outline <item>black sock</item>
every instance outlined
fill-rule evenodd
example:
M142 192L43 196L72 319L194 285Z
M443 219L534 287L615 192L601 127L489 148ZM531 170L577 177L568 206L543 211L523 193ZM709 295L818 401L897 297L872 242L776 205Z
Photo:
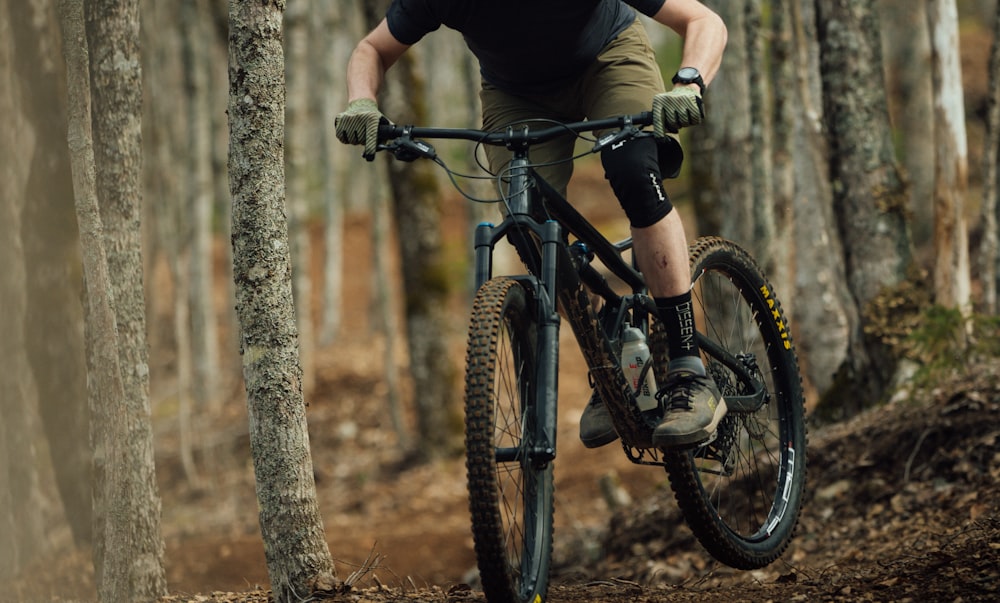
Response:
M689 291L678 296L663 298L654 298L660 319L663 323L668 339L668 352L671 362L671 366L701 367L700 352L695 335L695 325L691 293Z

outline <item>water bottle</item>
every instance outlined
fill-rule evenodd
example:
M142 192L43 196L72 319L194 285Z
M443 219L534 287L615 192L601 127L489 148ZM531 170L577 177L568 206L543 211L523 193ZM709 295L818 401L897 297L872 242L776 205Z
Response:
M652 367L645 371L645 377L643 378L643 369L649 361L650 353L645 336L640 329L630 326L626 326L622 335L622 344L621 363L625 376L629 381L635 393L640 410L645 411L657 408L657 402L655 398L656 385Z

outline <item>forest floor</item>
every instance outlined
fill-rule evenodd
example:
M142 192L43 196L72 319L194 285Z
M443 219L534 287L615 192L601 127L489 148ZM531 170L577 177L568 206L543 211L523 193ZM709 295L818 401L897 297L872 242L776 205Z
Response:
M717 563L702 549L680 516L662 470L630 464L618 445L587 451L577 439L577 424L589 393L582 360L565 328L560 383L559 457L556 462L555 547L549 601L572 603L607 601L1000 601L1000 362L983 362L938 380L933 387L909 392L846 422L809 427L808 492L794 540L781 559L760 571L737 571ZM331 600L363 602L455 602L484 600L477 584L461 455L414 465L390 423L382 359L383 340L371 334L371 279L363 260L370 257L367 222L354 216L347 234L352 269L347 273L344 337L317 355L317 384L306 401L318 496L327 537L341 580L373 559L376 566L360 571L351 589ZM269 600L268 579L259 529L246 422L245 396L237 383L225 408L198 423L197 482L185 477L177 450L176 406L162 393L170 384L157 383L153 366L157 464L162 499L166 568L170 595L161 602L198 601L263 603ZM87 601L96 599L87 550L54 554L0 596L0 601ZM459 318L448 336L458 363L464 354L464 321ZM601 493L603 479L618 483L626 496L614 506Z

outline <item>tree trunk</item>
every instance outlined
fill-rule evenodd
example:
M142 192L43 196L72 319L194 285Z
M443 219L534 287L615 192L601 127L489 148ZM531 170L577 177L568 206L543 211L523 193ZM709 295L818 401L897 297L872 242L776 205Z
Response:
M1000 312L998 301L1000 294L1000 247L997 242L1000 237L1000 170L997 165L1000 160L1000 3L995 8L992 47L989 64L989 92L987 106L986 134L984 138L983 169L983 198L982 211L984 232L979 251L979 262L983 291L982 310L987 313L994 314Z
M129 438L126 413L122 403L125 399L112 285L100 214L91 121L88 49L84 30L82 0L60 0L58 4L63 34L63 47L67 68L69 108L69 129L68 138L73 170L73 180L87 288L88 356L93 456L95 480L94 501L95 580L100 601L149 600L165 593L165 583L161 580L159 592L143 594L142 585L131 581L131 562L140 551L131 537L130 492L129 474L120 463L126 457Z
M218 388L217 377L219 371L217 329L213 304L213 257L212 253L213 215L212 134L210 112L210 70L212 63L207 42L213 39L208 24L208 13L202 0L182 0L180 8L180 29L183 34L185 89L187 93L186 130L187 138L186 201L182 224L190 225L183 230L189 235L188 265L190 289L188 297L181 302L189 304L190 324L181 326L190 331L192 398L197 408L203 411L217 409Z
M933 96L931 72L931 49L927 15L927 3L908 0L879 0L880 15L890 113L896 132L900 157L905 166L910 188L913 242L917 249L932 244L933 217L935 148L933 127L928 126L934 122Z
M124 498L129 520L129 547L113 554L127 556L131 598L147 600L166 593L160 520L160 501L155 475L149 389L149 371L141 249L141 118L142 100L138 0L90 0L85 5L87 12L87 39L90 49L90 70L93 105L93 135L97 190L107 252L108 270L114 276L112 297L117 325L119 360L125 397L119 410L125 421L125 445L117 479L126 487L127 497L118 490L116 496Z
M38 483L38 466L34 435L37 422L34 418L35 403L25 347L26 277L23 248L20 230L22 206L29 168L28 157L18 152L31 138L16 97L16 74L12 64L13 47L9 21L0 19L0 115L8 116L7 126L0 131L0 267L0 332L5 335L0 351L0 415L3 419L0 429L0 543L0 578L11 579L41 552L45 541ZM0 14L6 14L8 0L0 0Z
M229 169L233 202L233 249L237 315L240 323L240 343L249 417L251 449L254 464L262 534L268 571L275 600L281 603L302 600L313 593L334 589L338 582L319 513L307 429L292 290L288 229L284 211L284 58L281 39L283 1L264 4L247 0L230 0L230 89L229 114L231 135Z
M406 321L411 374L413 378L420 452L426 459L452 452L458 425L455 392L456 369L451 359L444 334L448 325L446 303L452 285L444 265L441 237L441 217L438 185L429 162L400 162L390 160L390 183L396 220L406 231L400 230L400 241ZM400 58L389 73L387 90L391 93L384 104L385 110L395 122L412 124L427 123L425 89L416 69L416 54L412 50ZM386 3L381 0L368 0L365 5L367 25L372 28L382 17Z
M747 65L748 69L744 74L748 81L751 125L750 135L751 161L753 236L751 244L756 259L768 275L786 274L786 270L777 262L782 243L775 217L773 169L772 142L773 117L770 112L772 105L766 67L765 36L762 26L762 0L748 0L745 6L745 32ZM754 71L758 76L751 76Z
M934 277L935 303L968 312L971 294L965 202L968 185L967 163L968 157L958 32L958 15L955 0L934 0L929 4L928 17L933 49L932 72L934 87L935 176L934 197Z
M861 326L852 330L848 353L840 376L845 389L837 394L850 405L878 400L895 371L894 361L880 342L864 333L871 320L868 306L879 294L903 281L911 261L911 245L906 222L907 194L895 160L884 85L878 23L871 0L816 0L825 118L830 140L830 172L833 183L835 212L844 248L847 285L863 318Z
M308 115L309 37L307 23L308 11L307 0L289 0L291 8L285 12L284 21L286 57L285 157L286 183L292 264L293 291L296 310L304 395L309 397L315 386L315 342L312 312L312 281L310 267L311 251L308 220L310 205L306 183L307 132L313 128Z
M776 149L788 146L793 175L794 252L792 272L795 280L793 291L793 327L807 380L822 395L832 384L834 374L846 356L849 334L858 324L858 315L846 283L842 246L833 213L833 192L829 183L828 152L824 136L813 0L783 0L775 11L787 14L792 36L792 80L786 84L784 79L775 82L775 90L788 95L784 103L791 112L787 143L775 144Z
M338 142L335 135L335 115L346 106L346 95L343 85L346 60L342 39L353 39L348 26L347 9L340 3L312 3L312 34L317 42L314 46L314 60L319 66L312 97L316 106L315 113L319 116L320 162L322 176L325 256L323 271L324 287L319 341L320 345L329 345L335 341L341 329L344 262L343 236L344 232L344 210L343 187L345 172L342 168L344 148Z
M388 253L375 252L373 260L375 302L374 307L378 327L385 342L383 357L389 414L401 448L408 450L412 442L403 419L403 409L397 355L400 349L398 342L399 327L397 317L398 286L392 277ZM393 249L390 234L393 227L392 212L388 198L388 188L385 184L388 172L388 164L373 164L371 183L372 245L375 250Z
M117 335L118 368L121 372L122 397L115 389L103 390L92 426L92 442L107 442L104 450L116 452L103 458L104 478L116 488L103 491L106 514L104 527L107 533L100 593L138 600L153 599L166 593L160 521L160 502L155 476L149 391L148 351L146 342L141 251L141 71L138 52L139 24L137 2L93 1L87 3L87 43L81 49L86 53L88 46L93 110L93 154L97 198L101 204L95 232L103 231L108 273L115 276L106 302L115 314L110 326L103 317L92 322L92 334L101 353L89 356L102 362L99 370L104 371L104 330L111 326ZM105 286L101 279L91 285L88 271L88 295ZM89 296L91 312L103 312ZM111 525L127 516L128 525ZM94 453L98 463L102 462L100 447ZM115 537L117 530L127 530L120 540Z
M728 42L721 69L706 94L706 120L702 126L685 131L690 142L692 187L699 223L699 232L717 234L737 242L756 254L755 243L753 149L752 132L753 128L750 83L750 74L753 69L749 63L746 21L748 1L711 0L707 2L726 22L729 33Z
M20 105L37 141L30 155L30 172L24 196L21 231L26 263L27 308L24 326L28 355L38 394L39 408L65 513L77 546L89 546L92 536L92 493L90 463L89 410L86 401L86 383L79 240L74 209L69 153L65 143L67 130L63 65L46 57L49 48L58 48L58 21L47 14L37 16L33 3L8 0L7 11L11 25L10 38L14 43L14 65L20 85Z

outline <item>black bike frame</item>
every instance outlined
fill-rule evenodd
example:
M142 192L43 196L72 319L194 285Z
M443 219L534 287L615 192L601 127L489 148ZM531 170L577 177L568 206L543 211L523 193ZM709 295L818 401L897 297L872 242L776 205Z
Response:
M538 130L508 127L505 132L484 133L477 130L380 125L379 140L396 140L393 152L398 159L437 158L434 149L415 138L458 139L508 147L513 155L505 178L512 193L506 200L507 215L500 224L482 223L475 230L475 290L493 277L493 250L500 239L535 236L541 247L539 266L529 267L534 274L509 277L521 281L534 299L539 327L538 344L536 415L536 436L528 455L541 466L555 458L559 327L558 299L567 313L574 313L573 330L588 362L593 385L608 405L614 423L625 444L639 448L650 448L652 427L638 409L630 383L623 372L611 340L601 327L586 290L600 295L618 311L618 323L627 311L655 313L655 305L645 291L643 275L622 256L633 246L631 238L613 244L548 183L534 172L528 158L530 146L568 133L618 129L597 142L594 151L622 139L640 134L637 126L651 125L653 115L649 113L561 125ZM727 396L727 405L738 410L756 410L764 403L764 388L742 361L697 332L700 348L734 372L752 390L748 396ZM621 297L589 262L591 257L597 256L608 270L633 290L631 295ZM518 450L497 450L498 461L514 460ZM563 228L579 240L568 247ZM540 209L553 218L539 221Z

